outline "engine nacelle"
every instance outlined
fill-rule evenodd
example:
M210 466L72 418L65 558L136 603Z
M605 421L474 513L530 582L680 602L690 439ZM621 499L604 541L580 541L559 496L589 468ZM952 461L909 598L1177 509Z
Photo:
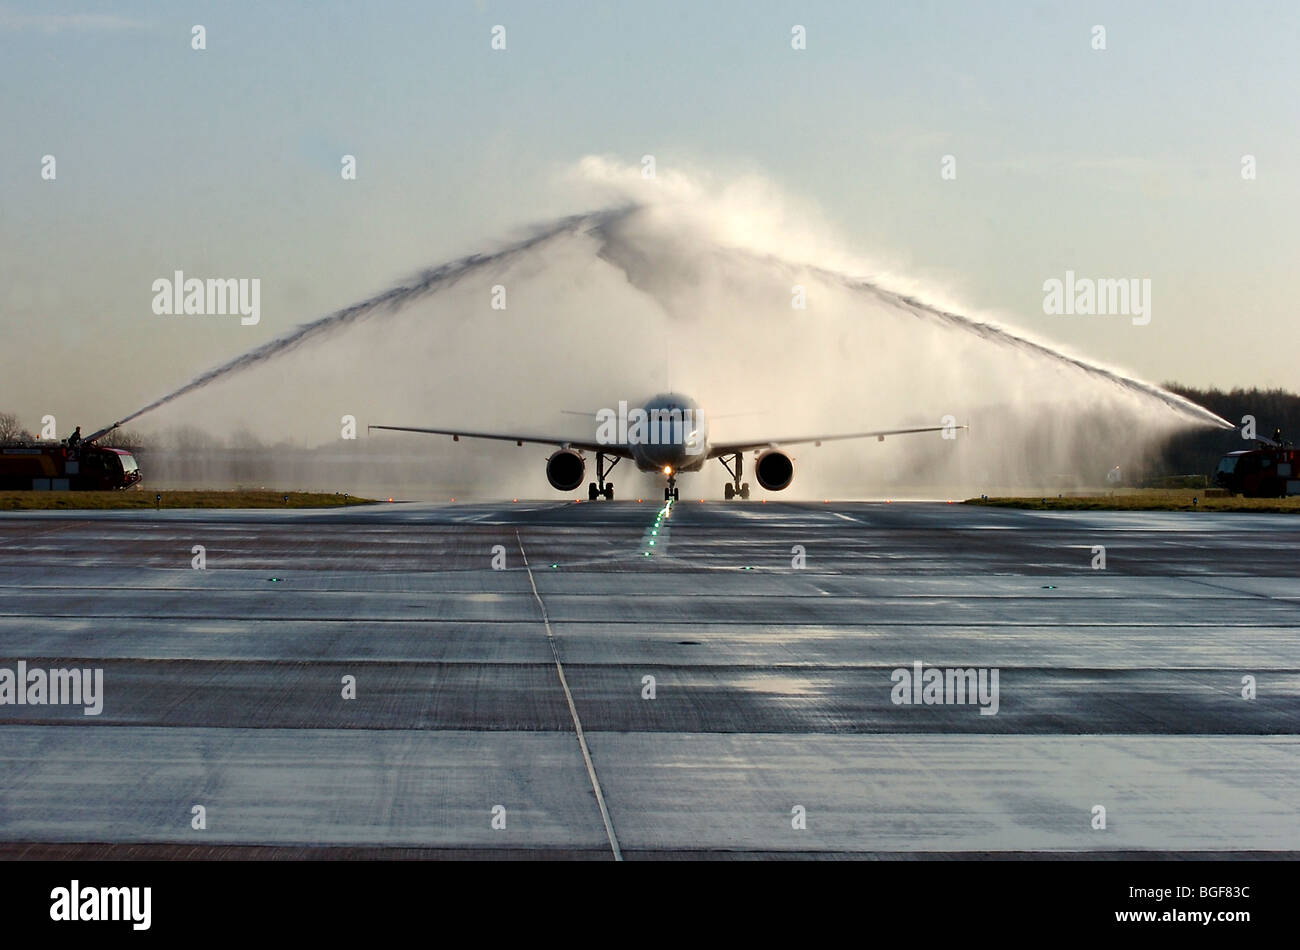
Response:
M569 492L578 488L583 481L585 473L585 461L579 453L570 449L559 449L548 458L546 466L546 474L548 481L553 488L562 492Z
M794 467L792 458L782 451L773 449L767 451L760 455L755 464L755 476L761 487L769 491L781 491L788 487L793 478Z

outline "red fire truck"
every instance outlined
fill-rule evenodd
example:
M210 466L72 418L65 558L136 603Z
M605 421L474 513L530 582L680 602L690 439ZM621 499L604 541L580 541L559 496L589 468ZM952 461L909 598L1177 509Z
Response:
M1231 452L1222 457L1215 474L1215 483L1230 492L1250 497L1283 497L1289 495L1300 495L1300 450L1293 446L1270 442L1260 441L1260 448Z
M128 488L141 480L142 476L134 457L125 450L97 446L86 440L74 445L56 441L15 441L0 443L0 490L111 490Z

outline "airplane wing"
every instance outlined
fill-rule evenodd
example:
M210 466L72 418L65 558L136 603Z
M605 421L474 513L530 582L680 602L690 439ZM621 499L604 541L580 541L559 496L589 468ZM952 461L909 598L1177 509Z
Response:
M820 445L821 442L874 437L883 442L885 436L943 431L951 427L945 426L934 426L870 431L864 432L758 440L742 442L710 443L709 452L710 458L758 449L811 442ZM961 425L952 428L966 429L968 426Z
M458 442L461 437L515 442L518 446L527 443L550 445L562 448L570 448L602 453L608 456L631 458L631 454L627 446L579 440L566 437L557 437L523 434L494 433L434 428L388 426L384 425L368 425L368 430L374 429L432 434L449 435Z

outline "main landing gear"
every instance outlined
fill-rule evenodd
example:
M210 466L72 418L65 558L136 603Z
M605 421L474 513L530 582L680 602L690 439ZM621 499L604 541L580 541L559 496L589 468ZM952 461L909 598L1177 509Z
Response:
M727 470L732 477L732 481L724 484L724 497L727 501L737 497L743 500L747 500L751 494L748 482L741 482L741 477L743 473L743 453L738 452L731 456L732 462L728 462L726 456L719 456L719 460Z
M590 501L595 501L601 497L610 501L614 500L614 486L612 482L606 482L605 478L620 461L620 457L615 456L612 463L605 467L605 454L597 452L597 477L598 481L589 483L588 496Z

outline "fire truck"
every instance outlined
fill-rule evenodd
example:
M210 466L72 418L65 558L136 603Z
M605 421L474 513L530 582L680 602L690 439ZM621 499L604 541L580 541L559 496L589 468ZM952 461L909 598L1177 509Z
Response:
M90 438L72 445L61 441L12 441L0 443L0 490L25 490L48 491L125 489L139 482L142 476L135 458L128 451L95 445Z
M1231 452L1221 458L1214 477L1216 484L1230 492L1248 497L1281 497L1300 494L1300 450L1294 446L1268 440L1261 440L1258 448Z

